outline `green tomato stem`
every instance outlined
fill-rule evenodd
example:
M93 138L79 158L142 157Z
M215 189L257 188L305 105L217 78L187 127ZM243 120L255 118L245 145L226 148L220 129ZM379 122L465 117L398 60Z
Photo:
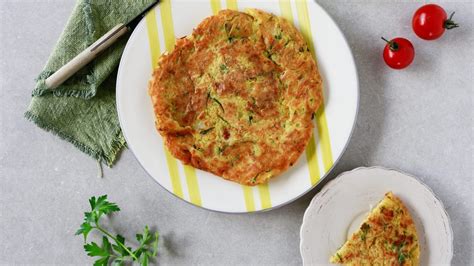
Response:
M400 48L399 47L398 43L394 42L395 41L390 41L386 39L383 37L380 38L385 41L388 45L390 50L392 51L396 51Z
M459 27L459 24L455 23L452 19L455 13L454 11L450 16L444 23L443 27L448 30Z
M138 258L125 246L113 236L108 232L104 229L97 225L96 228L100 231L106 235L111 238L119 245L130 254L131 257L136 261L138 261Z

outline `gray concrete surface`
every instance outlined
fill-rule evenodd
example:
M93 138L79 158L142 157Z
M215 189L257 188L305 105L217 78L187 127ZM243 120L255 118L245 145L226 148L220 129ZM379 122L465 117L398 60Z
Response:
M96 178L97 167L95 162L69 144L37 128L22 117L28 104L35 77L40 71L61 31L74 3L66 0L0 0L0 264L90 264L93 260L86 256L82 248L82 238L74 236L91 195L107 194L122 207L122 211L112 219L113 229L130 238L146 224L158 229L163 236L157 261L163 264L247 265L268 264L294 265L301 264L299 249L299 230L305 208L316 191L289 205L271 212L247 215L227 215L202 210L178 200L158 186L141 168L130 151L125 150L115 168L105 170L105 179ZM451 218L454 235L454 265L472 265L473 215L473 82L473 3L469 1L449 1L441 4L449 11L457 11L456 19L462 26L448 33L439 41L427 42L416 38L410 27L411 15L421 2L357 1L328 1L319 1L339 25L353 50L359 73L361 96L359 115L355 132L346 151L331 177L355 167L377 165L400 169L419 177L441 198ZM416 59L411 67L403 71L393 71L384 66L381 57L382 37L405 36L412 40L416 48Z

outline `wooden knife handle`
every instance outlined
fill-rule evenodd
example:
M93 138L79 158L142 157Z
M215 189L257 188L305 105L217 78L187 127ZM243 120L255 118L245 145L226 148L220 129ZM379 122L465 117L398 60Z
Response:
M90 62L101 52L112 45L115 41L129 31L128 27L126 27L122 24L118 24L108 32L66 64L59 69L53 74L45 80L45 84L49 89L53 89L57 87Z

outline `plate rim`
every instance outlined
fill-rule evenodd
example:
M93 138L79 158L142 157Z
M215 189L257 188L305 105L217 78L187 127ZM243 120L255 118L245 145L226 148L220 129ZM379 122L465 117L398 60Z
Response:
M355 111L353 115L353 120L350 132L338 157L333 163L326 173L320 178L316 184L310 187L299 195L279 204L266 209L261 209L253 211L226 211L213 209L197 205L187 200L176 195L171 191L167 189L155 179L151 173L147 170L137 156L126 133L122 128L123 120L120 109L120 98L118 89L116 89L115 95L116 103L116 108L122 133L129 149L132 153L135 159L150 178L164 190L180 200L185 202L190 205L196 207L212 212L228 214L238 214L261 213L277 209L292 203L309 193L310 191L326 184L324 181L334 169L346 151L354 133L359 115L360 105L360 86L357 66L352 49L346 37L332 16L318 3L314 1L310 1L314 4L324 13L335 26L337 32L342 36L343 42L348 48L351 60L352 66L354 70L356 100ZM121 56L117 73L116 88L118 88L122 75L119 74L123 71L123 62L127 52L130 48L130 42L137 33L137 29L145 23L145 15L140 21L132 32L126 44ZM157 5L154 9L158 9Z
M415 176L407 173L401 170L388 167L378 166L373 166L367 167L361 166L348 171L343 172L336 177L325 185L318 194L315 195L306 209L303 216L303 220L300 229L300 243L299 247L303 265L308 265L308 262L305 262L305 258L303 255L303 229L307 226L310 209L314 208L317 201L329 190L339 183L344 175L352 174L354 172L365 170L382 170L402 174L411 178L425 188L430 192L434 199L440 204L442 212L446 215L449 229L449 237L450 235L449 244L452 250L449 254L449 263L451 265L454 254L454 232L452 228L450 216L441 200L434 192L431 188Z

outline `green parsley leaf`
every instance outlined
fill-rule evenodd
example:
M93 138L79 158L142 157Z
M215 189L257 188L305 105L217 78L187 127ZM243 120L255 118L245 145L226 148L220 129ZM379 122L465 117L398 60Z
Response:
M125 245L125 238L119 234L114 236L100 225L99 221L102 216L115 212L120 211L118 205L107 200L107 195L97 197L91 197L89 200L91 211L84 213L84 221L75 234L84 236L84 241L86 242L88 234L93 230L96 230L103 234L102 243L101 247L95 242L85 243L84 249L87 255L93 257L99 257L93 264L99 266L104 266L110 263L114 265L124 265L125 262L136 261L143 265L148 265L150 258L155 257L157 253L159 236L158 232L152 234L146 225L141 235L137 233L138 247L136 250ZM113 240L116 243L112 245L109 239Z
M135 256L140 258L140 263L144 262L148 263L149 259L148 257L156 256L159 237L159 233L155 233L154 235L150 233L148 225L147 227L146 225L143 231L143 234L136 234L137 239L140 244L139 248L135 251ZM146 257L148 258L143 258Z
M122 236L118 234L116 237L116 241L115 239L116 244L114 244L113 243L112 248L116 251L123 257L125 257L129 255L126 249L122 247L125 247L125 238Z
M148 255L144 254L144 255L140 257L140 264L143 266L148 266L149 259Z
M117 204L107 201L107 195L102 195L104 196L99 196L98 198L92 197L89 201L91 206L92 212L97 212L100 214L99 217L103 214L109 214L113 212L120 211L120 209L117 205Z
M85 243L84 248L87 253L88 256L97 256L108 255L108 253L103 251L101 247L94 242L90 242L92 243L86 244Z
M96 266L107 266L109 261L110 257L103 257L95 261L93 265Z
M94 242L84 245L84 248L87 253L87 255L93 257L95 256L106 257L110 256L110 250L111 246L109 241L107 237L103 235L103 239L102 246L98 246L97 243Z
M90 232L93 228L90 223L86 222L85 222L81 224L80 228L76 231L75 235L81 235L81 233L84 237L84 242L88 241L87 240L87 237Z

